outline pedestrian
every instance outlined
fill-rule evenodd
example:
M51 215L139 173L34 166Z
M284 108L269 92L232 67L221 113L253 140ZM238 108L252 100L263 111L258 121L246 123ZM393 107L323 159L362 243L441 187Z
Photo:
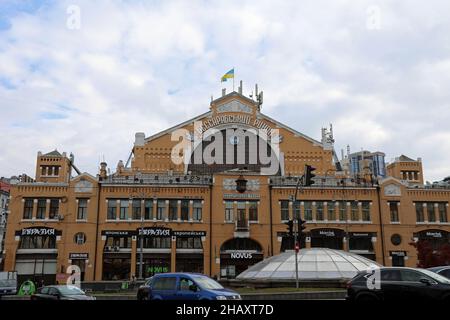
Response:
M136 285L136 277L133 273L131 281L132 289L135 289Z

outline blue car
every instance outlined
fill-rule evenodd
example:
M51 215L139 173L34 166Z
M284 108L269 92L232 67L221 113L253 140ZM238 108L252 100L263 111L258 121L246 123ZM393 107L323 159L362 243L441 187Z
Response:
M190 273L164 273L154 275L148 284L149 300L241 300L240 295L236 292L225 288L214 280L202 274Z

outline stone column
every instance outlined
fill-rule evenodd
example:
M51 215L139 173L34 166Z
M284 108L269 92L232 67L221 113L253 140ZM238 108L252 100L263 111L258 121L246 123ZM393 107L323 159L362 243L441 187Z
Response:
M174 236L172 236L171 241L171 272L176 272L176 237Z
M138 236L132 236L131 258L130 264L131 262L130 274L130 278L134 275L135 275L137 279L139 276L139 268L136 267L137 260L138 262L139 260L137 258L137 249L138 245L137 245L140 240L139 234Z

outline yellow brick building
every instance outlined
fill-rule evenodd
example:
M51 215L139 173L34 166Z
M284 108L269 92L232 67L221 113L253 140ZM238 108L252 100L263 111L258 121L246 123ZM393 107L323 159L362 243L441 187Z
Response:
M344 175L334 157L333 138L326 130L319 142L261 113L262 94L255 94L256 100L243 96L241 86L237 92L232 92L212 101L208 112L160 133L148 137L137 132L132 153L127 163L119 162L114 174L108 174L107 163L101 163L97 177L84 173L74 174L73 157L54 151L46 154L38 153L35 182L17 184L12 188L5 246L5 270L17 270L21 278L45 279L46 284L60 279L70 265L79 266L84 281L129 279L133 275L146 277L158 272L179 271L200 272L220 278L233 278L251 265L265 258L293 248L293 241L287 234L287 220L299 215L308 222L301 243L302 247L329 247L358 253L385 265L416 266L417 254L411 242L426 239L436 245L449 242L448 204L450 200L450 189L424 187L421 161L402 158L388 166L388 178L374 179L369 172L356 178ZM296 202L293 198L298 179L303 173L306 163L316 168L315 185L300 188ZM269 170L261 155L276 163L275 170ZM267 133L267 137L255 137L257 130ZM244 191L237 188L244 179L246 183ZM215 162L201 157L206 152ZM177 156L185 161L176 162ZM260 150L269 146L265 153ZM201 159L196 159L196 150Z

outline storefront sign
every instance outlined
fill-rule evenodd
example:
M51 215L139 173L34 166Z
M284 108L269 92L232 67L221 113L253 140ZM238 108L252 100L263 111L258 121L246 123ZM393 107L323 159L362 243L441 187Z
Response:
M138 229L138 234L141 235L152 237L167 237L171 236L171 229L165 228L146 228L144 229Z
M69 255L69 259L82 259L87 260L89 256L89 254L87 253L70 253Z
M206 236L206 232L204 231L173 231L172 234L173 236L180 237L202 237Z
M253 257L252 253L246 252L233 252L230 254L230 258L233 259L252 259Z
M311 236L314 237L343 237L345 236L344 231L337 229L314 229L316 230L311 230Z
M444 230L425 230L414 234L416 235L420 238L430 238L439 239L448 237L448 235L449 233Z
M442 238L442 233L440 232L426 232L426 236L429 237L438 238Z
M103 230L101 233L102 235L107 236L117 237L126 236L131 236L136 235L136 232L131 230Z
M350 237L375 237L376 235L376 233L369 232L367 233L360 233L352 232L354 233L349 233Z
M393 256L398 256L403 257L407 256L406 252L404 251L390 251L390 255Z
M51 236L61 235L61 232L53 228L39 227L31 227L33 228L28 228L20 230L21 231L16 231L16 236L34 236L34 235L38 236L42 236L46 235Z

